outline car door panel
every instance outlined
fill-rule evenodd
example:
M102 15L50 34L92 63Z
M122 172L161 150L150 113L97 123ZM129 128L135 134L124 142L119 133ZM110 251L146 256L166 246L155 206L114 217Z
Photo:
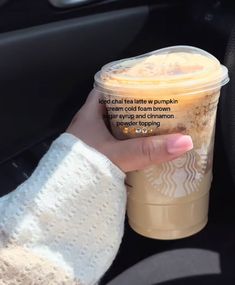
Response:
M93 77L102 65L112 60L143 53L155 48L176 43L181 39L176 33L179 29L184 36L183 14L185 10L181 0L149 1L140 0L132 1L100 1L92 5L80 8L59 10L51 6L47 0L37 1L33 6L31 1L24 0L20 3L16 1L7 3L0 11L3 16L0 20L0 27L8 32L0 32L0 60L1 64L0 73L1 90L0 101L0 118L2 134L0 142L0 161L4 161L27 148L48 137L63 131L74 114L84 101L93 84ZM11 18L7 25L3 17ZM44 12L40 14L36 13L37 9ZM12 14L16 16L13 22ZM39 25L43 20L45 24Z
M121 54L130 44L143 27L149 12L147 6L138 7L103 13L95 16L88 16L76 19L62 21L6 33L0 35L0 59L1 65L0 74L2 89L0 97L1 130L0 155L1 161L21 150L31 144L43 139L46 135L63 130L64 125L84 100L84 86L92 87L92 79L96 71L104 64ZM69 109L62 106L71 105L71 99L74 105ZM76 91L71 95L71 89L76 86Z

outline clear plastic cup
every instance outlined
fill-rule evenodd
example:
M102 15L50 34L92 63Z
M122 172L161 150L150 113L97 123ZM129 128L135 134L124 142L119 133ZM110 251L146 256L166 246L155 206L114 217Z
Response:
M207 224L209 195L212 178L212 168L216 113L221 87L229 81L227 68L221 64L214 56L198 48L187 46L175 46L162 49L136 57L113 62L104 66L95 76L95 88L102 92L104 101L107 108L113 135L119 139L126 139L143 136L177 133L187 134L192 137L195 149L172 161L152 166L144 170L127 173L128 197L128 216L130 226L137 232L145 236L158 239L175 239L189 236L201 230Z

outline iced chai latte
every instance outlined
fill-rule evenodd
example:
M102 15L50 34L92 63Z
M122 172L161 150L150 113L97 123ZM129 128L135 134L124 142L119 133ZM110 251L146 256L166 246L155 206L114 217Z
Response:
M125 139L137 137L177 133L187 134L191 136L194 144L194 149L170 162L154 165L144 170L127 173L128 197L128 216L130 226L137 232L145 236L158 239L175 239L189 236L201 230L207 224L209 195L212 178L212 168L216 113L221 86L228 82L228 75L227 68L221 65L219 61L209 53L197 48L186 46L177 46L159 50L134 58L117 61L104 66L95 76L95 86L103 95L103 101L106 105L113 135L119 139Z

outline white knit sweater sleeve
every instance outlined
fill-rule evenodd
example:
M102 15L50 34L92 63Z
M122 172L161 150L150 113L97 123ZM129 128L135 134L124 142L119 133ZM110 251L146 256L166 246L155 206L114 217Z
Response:
M126 201L126 191L124 183L125 174L106 157L100 153L72 135L65 133L53 142L49 150L41 160L38 166L29 179L8 195L0 199L0 284L64 284L68 285L75 284L87 285L94 284L99 280L112 263L118 250L123 235Z

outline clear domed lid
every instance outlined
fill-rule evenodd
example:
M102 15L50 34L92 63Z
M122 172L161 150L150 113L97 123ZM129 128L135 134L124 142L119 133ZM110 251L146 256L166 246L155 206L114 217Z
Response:
M204 87L206 89L224 85L229 81L227 68L221 64L216 58L207 52L198 48L187 46L174 46L154 51L143 55L127 59L112 62L106 65L96 74L95 79L97 85L103 87L112 89L120 87L127 88L165 88L184 87L193 90Z

